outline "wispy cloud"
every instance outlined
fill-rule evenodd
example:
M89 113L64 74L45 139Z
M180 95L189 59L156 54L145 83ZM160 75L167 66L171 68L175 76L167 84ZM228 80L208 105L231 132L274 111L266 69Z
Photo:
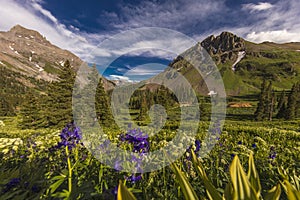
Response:
M274 6L270 3L266 2L260 2L257 4L251 3L247 4L243 4L242 7L245 10L250 10L250 12L260 11L267 10L273 7Z
M220 11L225 11L226 9L224 0L213 0L209 1L203 0L179 0L177 1L141 1L141 3L137 5L127 4L123 3L119 6L120 8L119 13L105 11L101 14L99 22L103 25L110 28L114 28L118 30L124 30L132 28L148 26L154 26L159 27L170 28L181 31L194 29L198 25L210 18Z
M167 67L166 66L155 63L151 64L147 64L139 66L136 67L128 71L125 75L128 76L139 76L152 75L152 76L164 71L163 70Z
M125 76L115 75L109 75L108 79L109 78L111 80L115 80L123 82L132 82L134 81L130 80L130 78Z
M41 4L43 1L31 0L22 1L22 5L19 1L13 0L0 0L1 7L0 8L0 19L5 19L0 22L0 30L8 30L15 25L19 24L27 28L39 31L43 35L54 44L60 47L71 51L79 56L83 59L88 59L90 50L95 47L88 42L85 36L85 33L78 33L70 31L66 28L64 24L60 23L58 19L53 16L50 12L44 9Z
M300 41L300 24L298 19L299 15L300 1L296 0L287 0L283 1L279 1L273 5L272 9L269 9L262 12L255 13L252 18L254 21L252 25L248 27L244 27L249 31L244 31L246 39L256 42L270 41L280 43L296 41Z

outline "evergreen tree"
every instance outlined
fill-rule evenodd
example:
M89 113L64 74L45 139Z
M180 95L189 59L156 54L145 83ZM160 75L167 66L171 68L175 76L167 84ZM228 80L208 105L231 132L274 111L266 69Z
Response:
M266 80L264 79L262 84L261 87L261 92L259 98L259 102L256 110L254 116L255 114L255 119L258 121L260 121L264 119L265 117L266 105L267 91Z
M104 89L102 79L100 79L97 86L96 91L95 104L96 102L95 108L96 106L96 114L99 121L101 125L108 127L112 126L114 123L113 118L110 107L107 94Z
M279 100L278 98L277 111L278 111L276 117L279 118L284 118L286 110L286 97L285 90L283 90L280 95Z
M59 76L59 81L51 83L48 91L48 96L46 99L45 106L43 114L44 119L44 126L46 127L57 126L61 127L66 126L64 125L73 121L72 106L72 93L74 85L75 79L75 73L72 68L68 60L64 64L64 65Z
M285 119L289 120L296 119L294 118L299 117L299 110L300 102L299 104L300 92L300 84L298 83L293 85L291 92L288 98L288 101L286 111Z
M141 103L138 118L137 116L137 120L141 121L145 121L146 119L147 111L148 111L147 107L147 103L145 94L143 93L142 92L140 99L141 99Z
M30 91L26 94L25 99L25 100L21 107L20 112L21 120L20 127L25 129L32 128L37 128L40 122L40 99L38 95L33 93L33 92Z

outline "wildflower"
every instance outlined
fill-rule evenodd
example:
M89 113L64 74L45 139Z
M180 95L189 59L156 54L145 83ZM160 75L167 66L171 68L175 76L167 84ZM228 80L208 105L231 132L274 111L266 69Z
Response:
M140 175L136 176L135 174L133 175L132 175L128 177L126 177L126 180L132 183L135 183L141 180L142 178L142 176Z
M273 160L276 158L277 154L276 150L275 152L275 148L276 147L272 146L270 148L269 158Z
M149 152L150 146L148 139L148 135L143 133L140 129L131 129L125 134L121 134L119 137L120 141L123 142L127 142L131 144L133 144L133 152L138 153L145 153Z
M276 152L272 152L271 154L270 152L269 158L273 160L276 158L277 154Z
M201 146L200 140L195 140L195 144L196 148L194 152L195 152L195 153L199 151Z
M242 143L242 141L240 141L239 140L238 145L241 145Z
M254 142L252 145L252 148L256 148L257 146Z
M20 184L21 180L20 178L12 178L5 186L3 190L3 193L5 193L16 187Z
M33 185L31 189L32 192L37 193L41 190L40 189L38 186L34 185Z
M58 143L58 147L64 146L66 147L67 145L70 150L76 146L76 145L80 143L80 141L82 138L82 134L80 128L75 125L75 123L69 123L62 131L60 134L61 141Z

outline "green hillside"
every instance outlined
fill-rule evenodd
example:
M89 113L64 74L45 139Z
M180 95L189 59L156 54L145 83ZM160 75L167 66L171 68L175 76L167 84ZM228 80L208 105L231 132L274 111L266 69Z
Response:
M300 80L300 43L277 44L268 42L257 44L246 41L231 33L225 32L216 37L211 36L182 54L190 53L199 49L199 45L205 48L218 67L223 79L227 94L228 96L244 95L258 93L260 89L261 82L265 79L272 81L275 90L290 89L294 83ZM187 78L197 92L206 95L208 91L202 77L200 77L193 67L185 60L179 57L170 64L170 67L175 68ZM240 61L236 63L239 56L243 51L245 54Z

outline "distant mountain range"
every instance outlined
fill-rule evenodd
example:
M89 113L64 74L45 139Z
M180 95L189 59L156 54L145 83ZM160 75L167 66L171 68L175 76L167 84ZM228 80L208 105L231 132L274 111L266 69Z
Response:
M51 44L46 38L36 31L27 29L19 25L16 25L7 32L0 32L0 67L5 67L9 71L20 74L17 81L31 88L36 88L34 81L28 82L28 77L49 82L54 81L58 81L57 77L66 60L68 60L73 68L76 71L83 62L80 58L67 50L63 50L56 46ZM104 85L108 90L115 86L111 81L104 80L105 84Z
M263 78L272 81L275 90L290 89L295 82L300 81L300 43L293 43L279 44L268 42L257 44L247 41L240 37L228 32L224 32L217 36L210 36L185 52L181 55L191 54L202 46L206 50L215 62L222 76L224 83L227 95L244 95L259 92ZM197 73L193 67L183 58L185 56L177 56L169 66L176 69L187 78L195 90L203 94L207 94L211 91L208 91L203 78L200 76L195 76Z
M273 84L276 90L290 89L293 83L300 80L300 43L274 44L276 43L266 42L259 44L252 43L229 32L224 32L218 36L210 36L182 54L193 51L194 48L204 47L217 65L223 78L227 94L230 95L240 95L258 92L263 78L273 80ZM51 44L47 39L37 32L18 25L7 32L0 32L0 67L4 68L9 72L21 74L16 81L28 87L37 88L34 82L28 82L28 77L38 80L42 80L47 82L54 81L58 81L57 76L66 60L69 60L75 71L84 62L71 52L59 48ZM198 92L204 94L209 94L202 77L198 76L194 76L195 71L180 55L169 64L171 68L175 69L184 75ZM104 85L107 91L115 86L111 81L104 79Z

